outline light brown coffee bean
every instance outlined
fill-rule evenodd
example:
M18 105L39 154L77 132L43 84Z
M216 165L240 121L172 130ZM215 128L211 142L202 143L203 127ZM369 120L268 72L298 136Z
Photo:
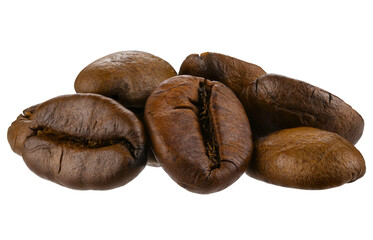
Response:
M256 141L254 149L254 154L247 173L254 178L270 183L282 186L305 189L323 189L340 186L341 184L352 182L362 177L365 173L366 168L364 159L360 152L349 142L337 134L313 128L305 127L298 127L300 128L285 129L271 134Z

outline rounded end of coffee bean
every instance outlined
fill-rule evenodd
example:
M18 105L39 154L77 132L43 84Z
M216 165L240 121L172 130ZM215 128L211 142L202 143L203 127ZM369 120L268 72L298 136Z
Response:
M262 68L254 64L246 62L230 56L212 52L206 52L199 55L195 54L189 55L182 64L180 69L179 74L191 75L206 78L212 80L221 82L231 89L235 93L238 98L241 98L241 92L247 85L266 73Z
M8 129L7 134L8 143L13 151L14 152L19 155L22 155L22 151L25 140L35 132L32 129L36 127L36 124L34 120L32 120L32 117L34 113L36 108L39 105L35 105L33 106L28 108L23 111L23 114L19 115L17 118L11 125Z
M205 62L201 56L197 54L190 54L190 55L186 57L186 58L182 63L179 71L179 75L187 75L200 76L202 71L206 70Z

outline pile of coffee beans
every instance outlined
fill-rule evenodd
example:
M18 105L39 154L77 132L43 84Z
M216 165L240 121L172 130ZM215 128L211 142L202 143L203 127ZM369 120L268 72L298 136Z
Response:
M22 156L27 166L39 176L69 188L105 190L123 186L136 177L146 165L159 166L180 186L192 192L204 194L220 191L231 185L245 173L254 178L277 185L303 189L324 189L334 187L357 180L365 174L365 162L363 156L354 146L361 137L364 127L364 120L355 110L335 95L305 82L279 75L266 73L261 67L226 55L210 52L190 55L183 61L178 74L168 62L149 53L138 51L124 51L111 54L92 62L79 73L75 81L76 94L59 96L28 108L8 128L8 141L13 151Z

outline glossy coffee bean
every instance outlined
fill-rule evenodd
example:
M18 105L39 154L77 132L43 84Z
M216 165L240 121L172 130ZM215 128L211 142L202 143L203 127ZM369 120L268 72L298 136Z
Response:
M252 144L250 125L241 104L232 91L221 83L202 78L184 75L171 78L160 84L148 99L145 109L145 117L154 152L162 167L176 183L190 191L198 193L210 193L222 190L237 180L245 171L251 158Z
M56 97L32 108L24 111L24 115L20 116L10 127L8 131L8 139L12 149L21 154L27 166L35 173L41 177L70 188L79 189L109 189L121 186L129 182L139 174L146 164L146 140L143 126L134 114L113 100L96 94L76 94Z
M286 129L274 133L255 141L254 153L248 170L248 174L257 179L270 183L282 186L303 189L324 189L339 186L345 183L352 182L362 177L365 173L366 168L364 159L360 152L349 142L337 134L313 128L305 127Z
M206 52L199 55L197 54L191 54L184 60L180 68L179 74L193 75L221 82L230 88L235 93L237 97L240 97L242 91L247 85L266 73L261 67L229 56L217 53Z
M336 133L343 137L354 144L359 140L363 132L364 126L364 121L360 114L338 97L326 91L305 82L274 74L269 74L261 77L244 89L241 99L251 123L253 134L255 139L264 136L281 129L305 126L317 128Z
M105 56L91 63L82 70L76 78L74 87L77 93L97 93L115 99L125 107L136 108L144 108L146 100L152 91L163 81L177 74L172 66L164 60L149 53L138 51L122 51Z

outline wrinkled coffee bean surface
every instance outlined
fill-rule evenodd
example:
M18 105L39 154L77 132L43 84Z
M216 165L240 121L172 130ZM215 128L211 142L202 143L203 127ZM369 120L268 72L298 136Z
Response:
M360 114L338 97L326 91L305 82L274 74L269 74L261 77L247 87L244 91L241 99L251 123L253 134L255 139L264 136L281 129L305 126L317 128L337 133L338 134L354 144L359 140L363 132L364 126L364 121Z
M22 152L24 143L28 137L34 134L34 130L37 126L35 122L30 119L33 114L34 114L35 110L38 105L35 105L28 108L23 111L23 114L20 114L17 118L11 125L8 129L7 136L8 141L10 146L13 151L19 155L22 155Z
M210 193L222 190L237 180L245 171L251 158L252 144L250 126L242 106L232 91L221 83L212 81L197 77L187 76L176 76L160 84L158 88L152 93L147 102L145 109L145 117L154 152L161 165L175 182L190 191L200 193Z
M22 156L28 167L39 176L64 186L76 189L110 189L124 185L137 176L146 165L162 167L175 182L189 191L206 194L222 190L234 183L244 172L257 179L281 186L305 189L322 189L334 187L357 180L365 174L365 162L359 151L352 145L358 142L364 130L364 121L360 114L338 97L322 89L298 80L275 74L268 74L259 66L223 54L208 52L190 55L182 62L178 77L172 66L164 60L149 53L138 51L122 51L105 56L91 63L81 71L75 80L74 88L78 94L61 96L25 109L8 129L8 141L13 151Z
M76 94L57 97L24 111L24 115L19 116L16 121L12 123L8 131L8 139L12 149L21 154L27 166L39 176L67 187L77 189L109 189L121 186L127 183L139 174L146 164L145 152L146 142L143 126L134 114L113 100L96 94Z

